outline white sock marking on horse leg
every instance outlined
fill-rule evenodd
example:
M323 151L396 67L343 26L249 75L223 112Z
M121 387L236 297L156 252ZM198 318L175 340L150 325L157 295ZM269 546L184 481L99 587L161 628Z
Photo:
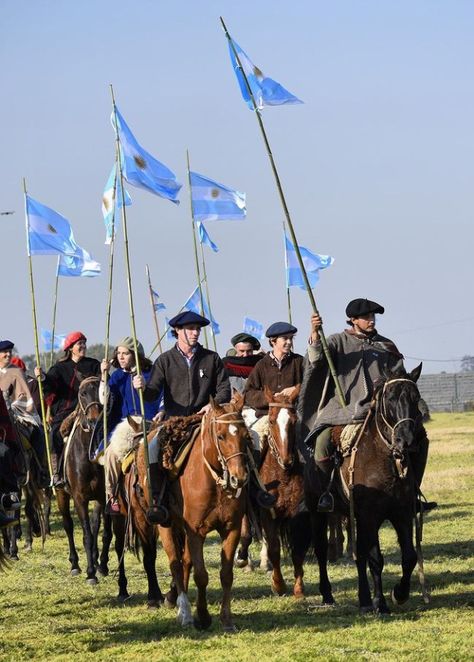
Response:
M177 601L178 611L177 617L183 627L185 627L193 624L193 619L192 615L191 606L188 598L187 593L183 592L178 595Z

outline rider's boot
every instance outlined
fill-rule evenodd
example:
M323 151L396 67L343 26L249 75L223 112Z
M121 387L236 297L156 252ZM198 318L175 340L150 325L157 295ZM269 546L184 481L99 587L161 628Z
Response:
M169 527L171 523L170 519L169 502L166 482L168 482L163 470L160 471L160 463L150 463L150 472L152 501L146 515L150 523L159 525L165 527Z
M266 509L270 509L274 507L277 501L277 497L266 490L265 486L261 480L254 457L254 453L259 451L253 451L249 449L248 454L248 462L250 471L249 484L248 482L249 495L252 500L257 503L259 507Z
M0 511L0 530L8 527L11 526L18 524L18 518L16 517L11 517L7 515L1 509Z
M317 506L317 511L323 513L333 512L334 508L334 498L330 490L331 484L331 477L334 467L334 447L332 441L332 428L328 427L321 431L317 436L315 445L314 454L315 463L320 481L322 492L319 498Z
M51 479L51 486L57 489L61 489L65 487L65 482L63 474L63 453L59 458L57 453L53 452L51 456L51 461L52 465L53 475Z

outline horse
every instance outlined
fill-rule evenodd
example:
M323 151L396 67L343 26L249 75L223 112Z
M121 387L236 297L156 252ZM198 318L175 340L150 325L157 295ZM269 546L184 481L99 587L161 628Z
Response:
M94 585L98 583L96 572L104 576L108 575L108 556L112 535L110 516L105 514L105 483L103 467L90 459L90 445L94 427L101 422L102 406L99 400L99 389L100 379L94 376L85 378L80 385L78 393L78 403L74 412L63 421L60 430L63 438L68 437L64 452L64 473L66 487L57 489L56 497L69 545L69 559L71 566L71 576L78 576L81 572L78 556L74 541L74 526L70 510L70 499L72 499L83 530L83 543L87 558L87 584ZM99 562L98 537L102 515L104 521L103 544ZM90 501L96 501L92 521L89 515L89 505Z
M411 372L400 371L386 375L375 387L372 406L349 451L344 453L333 489L336 509L355 523L355 542L359 608L361 613L390 614L382 586L382 573L384 561L379 542L379 528L386 519L395 527L401 552L402 576L391 591L394 604L403 604L409 599L412 572L418 559L413 540L413 528L418 490L409 457L416 451L417 435L421 427L421 414L418 407L420 396L416 383L421 372L421 364ZM322 491L314 462L307 461L305 473L305 486L306 502L310 510L313 525L315 552L318 559L320 574L320 590L325 604L333 604L334 600L327 572L327 513L317 513L317 504ZM373 579L374 595L372 599L367 573L367 563Z
M233 579L233 560L240 536L242 519L245 509L245 496L244 489L249 477L246 458L250 439L242 414L243 396L235 391L230 403L218 405L211 399L209 411L203 416L201 427L182 469L175 481L170 486L170 500L172 527L168 529L160 527L160 536L169 561L174 583L166 598L173 604L177 594L187 594L191 567L197 589L196 612L193 625L198 629L206 629L210 627L212 620L208 610L206 589L208 582L208 576L203 557L203 548L206 537L212 530L217 530L222 540L220 577L222 589L220 620L225 632L235 632L230 604ZM184 550L179 542L185 533Z

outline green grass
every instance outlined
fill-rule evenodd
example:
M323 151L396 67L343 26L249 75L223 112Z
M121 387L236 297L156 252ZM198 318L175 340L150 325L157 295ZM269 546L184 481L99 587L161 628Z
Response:
M473 575L474 471L472 464L474 445L474 414L435 414L427 427L431 441L430 457L423 487L428 498L438 500L440 507L426 519L423 544L426 576L432 593L430 605L423 604L415 572L412 596L406 606L393 608L392 615L383 619L359 616L356 597L357 581L354 565L345 560L330 566L330 574L337 602L336 608L318 608L317 577L313 563L308 563L306 570L307 600L299 604L290 597L278 598L271 596L268 576L258 569L251 573L235 569L233 607L238 634L223 635L219 622L218 544L214 536L206 546L210 581L209 594L213 625L208 632L200 633L192 629L182 630L176 622L174 612L163 609L152 611L145 606L146 584L141 565L130 553L126 557L130 590L134 595L124 608L117 605L115 598L118 589L113 574L94 587L87 586L83 576L69 577L66 540L55 515L53 536L47 540L44 552L36 540L32 554L20 551L21 559L0 576L0 660L154 660L215 660L224 661L305 660L462 660L473 659L474 643L472 634L474 583ZM384 525L381 538L385 557L384 584L387 597L399 573L399 551L392 528ZM160 549L158 564L161 589L167 588L169 576L164 554ZM285 577L291 581L291 567L285 565ZM113 553L111 567L115 569L116 561ZM84 567L84 553L80 551L81 561Z

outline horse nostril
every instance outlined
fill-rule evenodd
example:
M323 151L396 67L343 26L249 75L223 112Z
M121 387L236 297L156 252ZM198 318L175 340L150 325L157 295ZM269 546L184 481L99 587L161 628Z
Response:
M239 482L237 477L233 475L231 475L230 478L230 484L233 489L237 489Z

